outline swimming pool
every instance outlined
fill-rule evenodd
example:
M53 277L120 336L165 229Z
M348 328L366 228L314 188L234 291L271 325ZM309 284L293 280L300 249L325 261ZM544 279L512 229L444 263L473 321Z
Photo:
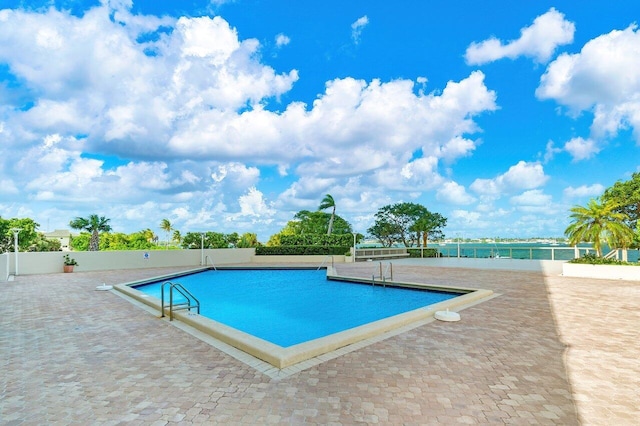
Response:
M457 297L433 303L420 301L417 308L395 314L387 313L379 319L360 319L362 324L329 334L324 330L321 337L304 340L310 337L299 338L300 343L280 341L285 347L215 319L185 311L174 312L178 327L183 323L196 330L193 334L204 333L203 341L211 338L240 350L277 368L282 369L311 359L326 360L345 352L346 347L357 347L373 341L383 339L397 330L405 330L433 320L436 311L472 305L490 297L494 293L488 290L410 283L387 282L385 288L379 281L372 287L370 279L338 276L332 266L316 274L327 290L339 285L344 290L365 290L367 294L357 299L370 300L366 308L356 306L354 297L336 297L332 291L326 291L330 298L321 303L314 299L309 312L314 319L310 322L325 324L332 322L333 309L357 311L361 312L376 311L383 304L376 302L376 296L396 286L423 290L427 289L442 293L458 293ZM153 283L160 286L164 281L179 282L197 297L202 297L193 285L187 282L189 275L206 271L207 267L152 279L114 285L114 289L160 312L160 297L159 289L144 293L138 289L142 285ZM259 313L258 318L270 318L271 305L258 309L250 303L251 308L238 307L237 297L256 301L275 289L260 286L268 281L270 268L248 268L254 272L259 272L257 289L247 290L235 285L237 281L228 279L223 287L232 293L231 310ZM294 284L289 284L289 296L296 300L312 297ZM277 328L272 320L257 320L258 326L265 328ZM299 326L290 326L275 334L286 335L293 334L291 328ZM210 273L238 273L237 269L226 271L222 267ZM214 302L208 307L203 308L216 310ZM286 308L284 315L294 316ZM286 272L296 272L290 269ZM218 310L223 310L218 304ZM320 310L326 307L330 310Z
M456 297L462 293L366 284L357 284L327 279L325 270L210 270L171 279L187 288L201 303L200 314L206 317L283 347L287 347L322 337ZM160 298L162 281L134 287L138 290L148 295Z

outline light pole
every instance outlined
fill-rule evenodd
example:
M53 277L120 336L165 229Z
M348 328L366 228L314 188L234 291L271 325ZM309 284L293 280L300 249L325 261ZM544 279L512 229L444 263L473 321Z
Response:
M15 276L19 275L18 274L18 238L19 232L23 229L21 228L11 228L10 230L13 232L14 236L14 241L15 261Z
M353 232L354 239L353 246L353 261L355 264L356 258L356 241L357 233L355 232Z
M460 233L458 233L457 246L457 257L460 258Z
M204 234L205 233L201 232L201 266L204 266L205 261L204 254Z

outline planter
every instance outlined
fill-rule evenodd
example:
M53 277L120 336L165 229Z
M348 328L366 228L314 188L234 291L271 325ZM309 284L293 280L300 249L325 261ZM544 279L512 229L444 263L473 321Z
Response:
M69 273L73 272L74 266L75 265L63 265L63 269L64 273Z
M614 279L634 281L640 281L640 266L622 265L601 265L585 264L563 263L563 275L571 277L596 278L601 279Z

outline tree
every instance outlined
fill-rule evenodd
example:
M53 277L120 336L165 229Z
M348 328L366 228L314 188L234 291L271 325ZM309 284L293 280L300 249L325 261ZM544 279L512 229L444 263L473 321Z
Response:
M329 220L327 235L331 235L333 229L333 225L335 217L336 207L334 198L330 194L326 194L324 198L323 198L319 207L319 210L325 210L328 208L332 208L332 211L330 221Z
M149 243L157 244L158 238L156 234L149 228L146 229L140 232Z
M237 247L240 237L237 232L232 232L234 233L227 234L225 235L225 239L228 247Z
M198 249L203 248L208 249L223 248L227 248L228 244L225 238L225 235L221 233L208 231L203 234L196 232L188 232L182 240L182 247L186 249ZM204 247L202 247L202 243L204 243Z
M401 233L400 228L397 224L393 224L385 221L376 220L373 226L369 227L367 231L370 235L374 237L381 242L384 247L391 247L394 242L398 241Z
M375 224L366 231L376 238L385 246L390 246L396 243L401 243L407 247L411 247L414 243L419 244L421 235L425 246L429 235L436 238L443 238L444 236L442 229L446 225L447 219L438 213L432 213L425 207L419 204L404 202L384 206L379 209L375 216Z
M624 222L628 220L627 215L616 210L617 205L611 202L604 202L598 199L591 199L586 206L575 206L570 209L573 222L565 229L565 234L573 246L581 242L592 243L598 257L602 255L601 249L603 240L612 248L628 248L632 241L634 236L632 229Z
M105 218L104 216L100 217L95 214L93 214L86 218L77 217L73 220L69 224L72 229L84 230L91 233L91 238L89 246L89 251L98 251L99 249L100 238L99 233L111 231L111 227L109 224L110 219Z
M293 221L288 222L283 231L287 230L287 232L294 235L299 234L326 234L325 230L328 229L328 225L332 219L332 215L321 211L312 212L305 210L300 210L294 217ZM333 216L332 233L337 234L345 234L353 232L350 224L338 215Z
M239 248L249 248L256 247L261 245L258 240L257 238L257 234L253 233L244 233L240 238L240 239L237 244L238 249Z
M161 229L166 232L166 248L168 248L169 240L169 236L170 234L174 229L171 223L168 219L162 219L160 226Z
M91 234L83 232L78 235L71 237L70 242L70 248L75 251L88 251L90 243L91 238Z
M430 234L435 239L441 239L445 237L442 230L446 225L447 219L438 213L432 213L427 210L424 215L417 219L415 223L410 228L410 230L417 233L419 246L420 234L422 234L423 243L423 247L427 247L428 238Z
M613 203L615 211L627 215L625 221L630 228L636 232L636 240L634 245L637 247L640 246L640 240L638 239L640 235L640 230L638 227L638 222L640 219L640 172L632 173L632 178L624 182L618 181L613 186L606 189L602 197L603 203Z
M14 234L11 228L17 228L21 229L18 234L18 251L27 251L32 244L37 240L38 234L36 230L39 226L33 219L27 218L22 218L2 219L0 216L0 252L14 251Z
M174 230L173 233L172 237L172 241L179 245L181 244L182 240L182 236L179 230Z
M156 249L158 248L155 242L155 238L149 239L145 231L129 234L126 238L124 242L126 243L124 250L145 250ZM109 249L115 249L110 247Z
M279 246L283 236L321 235L325 237L331 237L326 232L328 224L331 220L331 215L325 212L319 211L312 212L307 210L302 210L295 214L293 220L291 220L284 226L280 232L271 236L267 244L269 246ZM338 215L335 215L332 227L332 235L352 234L352 228L350 224Z
M418 238L412 229L418 219L427 214L428 210L423 206L418 204L405 202L391 205L386 205L379 209L375 216L375 225L367 230L371 235L375 235L374 232L384 231L386 234L386 239L401 243L406 247L410 247Z
M60 240L56 239L47 239L43 233L38 233L36 239L32 242L28 248L28 251L33 252L61 251L61 244Z

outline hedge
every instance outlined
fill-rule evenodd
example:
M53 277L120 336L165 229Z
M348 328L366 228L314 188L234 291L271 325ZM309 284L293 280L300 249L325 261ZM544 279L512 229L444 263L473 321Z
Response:
M282 246L311 246L315 245L320 246L344 246L349 247L353 245L353 234L333 234L329 235L323 234L306 234L304 235L280 235L280 241Z
M583 264L604 265L625 265L638 266L639 263L628 262L615 259L611 259L597 256L596 254L586 253L582 257L570 260L569 263Z
M350 250L350 246L335 246L298 245L294 246L276 246L272 247L264 246L256 247L255 252L256 255L261 255L265 256L274 255L344 255Z
M433 248L425 248L424 251L424 257L426 258L430 257L428 258L438 257L438 253L437 249ZM422 257L421 250L423 249L409 248L407 250L410 256L408 257L413 258L418 258Z

